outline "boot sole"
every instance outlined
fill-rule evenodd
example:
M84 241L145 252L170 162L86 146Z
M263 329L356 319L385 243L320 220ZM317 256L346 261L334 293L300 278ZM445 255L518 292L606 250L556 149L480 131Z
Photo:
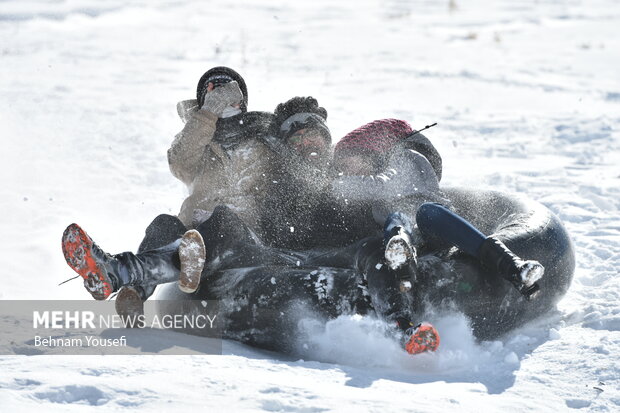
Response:
M144 321L142 317L144 314L144 303L140 294L133 286L124 286L119 291L116 297L115 304L116 313L121 317L126 328L140 328L144 327Z
M409 245L402 237L396 235L389 240L386 246L384 257L387 264L393 271L409 263L414 256L414 254Z
M544 276L544 268L541 264L536 261L526 261L522 269L520 275L521 281L527 288L531 287Z
M413 355L425 352L433 352L437 350L440 344L440 338L438 332L432 324L424 322L414 328L411 336L405 345L405 348L408 353Z
M206 257L206 249L203 238L197 230L189 230L183 236L178 249L181 267L178 284L178 288L185 293L193 293L198 289Z
M62 246L63 254L68 265L83 278L85 287L95 300L106 300L114 290L105 270L104 265L97 262L92 253L93 242L83 229L76 224L71 224L65 229L62 239Z

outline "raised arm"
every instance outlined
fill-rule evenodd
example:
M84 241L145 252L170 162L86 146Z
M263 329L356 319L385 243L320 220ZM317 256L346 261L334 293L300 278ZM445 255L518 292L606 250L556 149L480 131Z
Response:
M226 107L240 102L243 96L237 82L233 81L214 89L206 94L202 108L194 111L190 114L182 131L176 135L168 152L168 162L172 174L187 185L190 185L195 178L210 160L205 154L208 145L219 158L225 156L219 145L210 145L215 132L217 121Z

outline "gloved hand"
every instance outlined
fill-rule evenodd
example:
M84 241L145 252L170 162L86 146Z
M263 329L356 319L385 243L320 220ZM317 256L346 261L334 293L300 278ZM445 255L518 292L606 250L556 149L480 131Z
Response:
M243 95L236 81L233 81L220 86L205 94L204 103L201 109L209 111L219 117L221 117L224 109L231 105L238 104L242 101Z

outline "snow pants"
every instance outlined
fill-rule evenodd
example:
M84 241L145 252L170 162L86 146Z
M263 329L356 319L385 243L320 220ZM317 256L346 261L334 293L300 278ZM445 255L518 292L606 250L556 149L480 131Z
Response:
M401 227L411 234L415 231L411 220L406 214L392 213L385 222L384 237L369 237L343 248L298 252L265 246L238 216L227 207L219 206L213 212L210 218L197 227L205 243L207 254L202 280L203 285L211 285L214 278L222 285L227 285L223 275L235 273L234 269L255 268L250 273L259 278L249 282L256 294L269 296L272 292L269 286L271 278L260 280L264 273L256 267L270 267L269 273L277 273L280 278L285 274L307 274L296 270L322 271L327 268L345 277L351 277L351 272L362 277L351 283L356 286L360 285L365 288L372 306L379 317L390 321L413 320L417 307L412 293L399 291L401 279L408 278L415 286L415 268L408 266L397 271L390 270L383 260L385 238L395 226ZM466 221L441 204L425 203L417 211L416 222L424 240L425 249L445 248L454 245L475 257L485 236ZM183 234L185 227L177 218L167 215L159 215L148 228L140 249L168 242ZM227 293L224 288L215 288L216 294L208 294L215 300ZM288 299L302 299L298 293ZM343 296L347 293L340 291Z
M196 294L201 297L225 302L233 297L234 308L243 308L244 297L261 297L267 306L259 316L251 317L255 334L274 317L271 311L275 308L283 308L293 303L309 306L313 314L328 314L334 317L348 312L365 313L372 309L381 317L388 320L411 319L412 295L401 293L398 288L400 281L399 275L383 264L383 241L381 237L372 237L361 240L345 248L324 250L293 251L265 246L235 213L227 207L221 206L215 209L210 218L196 228L203 238L207 253L200 289ZM174 217L160 214L148 228L140 249L168 242L181 234L185 227ZM228 324L227 331L243 331L248 322L234 315L234 310L229 317L235 321ZM255 309L258 303L250 299ZM143 255L153 251L142 251Z

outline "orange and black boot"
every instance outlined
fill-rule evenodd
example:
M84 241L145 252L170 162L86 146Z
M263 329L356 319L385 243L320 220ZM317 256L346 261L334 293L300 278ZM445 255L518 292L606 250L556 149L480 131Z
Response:
M405 332L405 349L408 353L413 355L431 351L432 352L436 351L440 344L440 337L437 331L433 325L427 322L424 322L409 328Z
M68 265L84 279L84 285L94 298L98 300L103 300L109 297L111 293L116 291L125 286L131 286L142 296L145 291L152 291L156 285L179 280L180 261L178 251L181 239L155 250L147 251L137 254L126 252L114 255L110 255L98 247L82 228L76 224L72 224L65 230L62 240L63 252Z
M108 298L110 294L120 287L120 280L113 267L114 258L100 249L86 233L83 229L76 224L71 224L65 230L62 237L62 248L65 259L68 265L83 278L85 287L95 300L104 300Z

